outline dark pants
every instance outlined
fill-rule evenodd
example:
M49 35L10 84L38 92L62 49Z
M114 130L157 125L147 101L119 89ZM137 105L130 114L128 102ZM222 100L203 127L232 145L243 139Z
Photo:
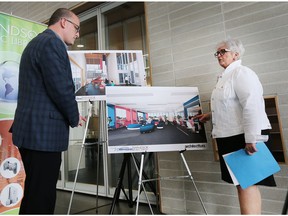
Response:
M61 152L47 152L37 151L20 148L19 150L22 158L26 175L24 190L24 196L21 203L20 210L19 214L53 214L55 206L56 198L56 186L59 174L61 162Z
M244 134L241 134L233 136L224 138L216 138L217 142L218 151L220 164L222 181L223 180L229 183L233 183L232 178L231 180L230 174L225 163L223 156L225 154L245 148L246 145L245 140ZM276 186L276 183L273 175L272 175L255 184L257 185L272 186ZM271 145L271 141L270 139L265 143L268 148L269 149ZM264 130L263 132L262 130L262 135L269 135L269 130Z

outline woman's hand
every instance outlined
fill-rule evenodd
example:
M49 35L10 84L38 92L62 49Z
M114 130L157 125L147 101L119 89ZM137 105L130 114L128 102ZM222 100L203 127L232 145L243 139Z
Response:
M200 122L205 123L211 119L211 113L204 113L206 114L201 114L194 117L192 118L195 119L199 119Z
M256 147L256 143L246 143L245 150L248 155L251 155L258 151Z

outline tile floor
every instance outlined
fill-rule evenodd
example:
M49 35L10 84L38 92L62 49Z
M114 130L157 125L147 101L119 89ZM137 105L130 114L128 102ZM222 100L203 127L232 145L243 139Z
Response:
M125 215L132 214L136 214L136 203L130 208L128 201L124 200L119 200L116 204L114 209L112 212L112 204L113 200L112 198L100 197L98 199L98 207L96 210L96 196L78 193L74 193L73 201L71 207L70 214L89 215L101 214L102 215L115 214L119 215L123 214ZM59 190L57 192L57 198L55 210L54 214L60 215L68 213L69 204L71 195L71 192L67 191ZM144 204L140 203L139 205L138 212L139 215L152 215L151 211L148 204ZM151 205L153 214L161 214L157 206Z

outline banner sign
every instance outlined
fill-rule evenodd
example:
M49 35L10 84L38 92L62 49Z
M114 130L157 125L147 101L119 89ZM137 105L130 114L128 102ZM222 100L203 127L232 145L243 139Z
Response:
M12 142L12 134L8 132L12 124L17 103L18 89L19 66L21 54L26 46L32 38L47 28L45 25L37 23L2 13L0 13L0 162L0 214L18 214L21 201L23 194L23 190L25 177L25 173L19 152Z

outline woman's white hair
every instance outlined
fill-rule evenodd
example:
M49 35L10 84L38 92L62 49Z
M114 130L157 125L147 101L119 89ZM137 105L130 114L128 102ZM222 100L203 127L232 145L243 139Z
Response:
M233 52L238 53L239 59L241 59L244 54L245 50L245 49L241 41L237 39L228 38L228 39L221 42L217 44L216 49L217 51L222 45L223 47L223 45L227 47L227 49L231 50Z

